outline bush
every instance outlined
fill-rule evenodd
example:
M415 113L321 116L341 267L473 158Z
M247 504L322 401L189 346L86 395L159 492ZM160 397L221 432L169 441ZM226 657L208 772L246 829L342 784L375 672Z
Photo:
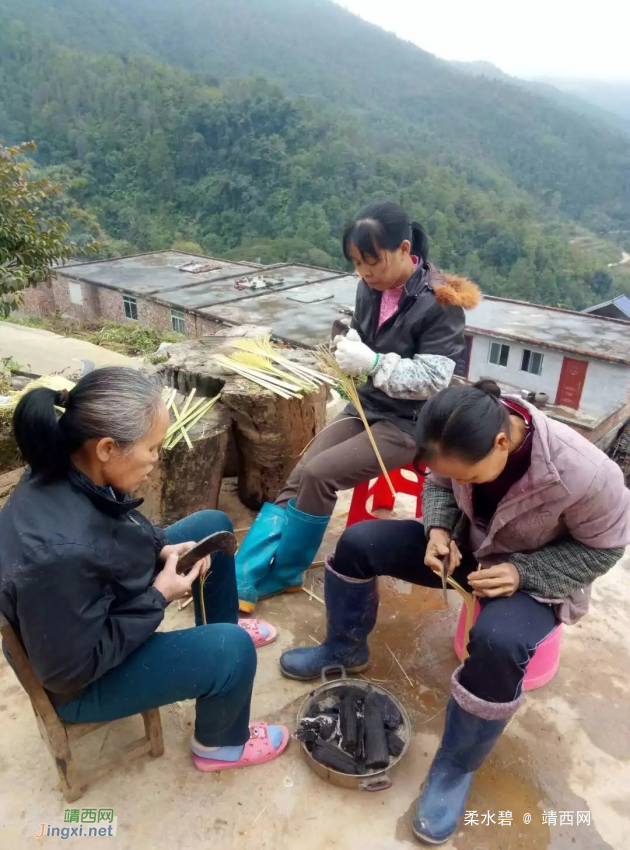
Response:
M126 354L134 356L154 353L162 342L179 342L183 340L183 336L174 332L161 333L151 328L135 325L123 325L109 321L103 323L99 328L86 336L89 341L97 345Z

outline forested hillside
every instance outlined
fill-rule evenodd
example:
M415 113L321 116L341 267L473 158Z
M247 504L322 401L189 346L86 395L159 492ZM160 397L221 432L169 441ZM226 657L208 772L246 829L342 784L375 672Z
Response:
M487 292L580 308L611 293L611 278L602 268L619 253L570 220L569 215L600 231L622 229L628 215L623 185L628 148L604 128L530 95L520 102L511 87L464 75L418 49L361 22L324 0L233 0L202 4L173 0L82 0L0 0L0 135L12 142L32 138L37 142L39 166L65 187L57 206L71 219L75 239L100 238L106 255L176 245L210 253L269 262L291 260L344 268L338 240L344 220L375 196L398 199L429 230L435 263L473 277ZM285 91L265 79L228 80L240 72L264 72L280 81ZM362 27L364 42L349 49L350 24ZM414 84L406 93L397 88L402 75ZM320 96L286 97L286 91ZM199 75L183 70L184 64L199 69ZM336 62L345 50L347 66Z
M386 150L411 150L463 169L482 183L488 170L499 170L519 186L594 229L630 227L630 154L626 138L546 99L506 83L467 75L420 49L357 18L328 0L73 0L0 0L0 9L26 22L31 32L51 35L58 42L89 50L131 54L142 52L171 64L223 78L262 75L279 83L289 93L310 95L320 104L342 109L346 116L364 122L366 132Z

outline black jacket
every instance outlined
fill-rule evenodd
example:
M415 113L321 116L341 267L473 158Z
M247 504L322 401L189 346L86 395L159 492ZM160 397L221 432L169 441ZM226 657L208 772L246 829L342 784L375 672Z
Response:
M157 629L163 618L167 602L152 585L158 565L157 556L165 541L164 535L135 510L143 501L116 497L112 491L99 488L74 468L67 479L43 485L27 470L0 515L0 610L18 631L36 675L58 704L74 699L88 685L119 664Z
M418 267L407 283L396 313L378 328L381 299L381 293L372 289L363 281L359 282L352 325L366 345L381 354L395 353L406 359L412 359L417 354L434 354L444 356L456 361L464 350L465 310L479 304L480 294L477 286L466 279L443 274L429 262ZM374 386L369 377L359 393L368 421L390 420L405 432L413 434L422 401L392 398ZM351 404L347 412L357 415Z

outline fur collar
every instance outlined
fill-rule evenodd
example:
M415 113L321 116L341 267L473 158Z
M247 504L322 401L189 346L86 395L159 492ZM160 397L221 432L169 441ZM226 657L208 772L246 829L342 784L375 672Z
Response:
M439 276L433 285L435 295L437 303L443 306L459 306L466 310L470 310L478 306L482 298L480 289L476 284L466 278L460 276L443 273L441 275L444 282L438 282Z

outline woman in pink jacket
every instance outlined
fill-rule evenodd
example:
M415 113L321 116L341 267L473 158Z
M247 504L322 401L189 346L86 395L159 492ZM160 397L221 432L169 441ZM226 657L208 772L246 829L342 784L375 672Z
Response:
M573 623L587 611L592 580L608 571L623 555L629 540L630 495L618 466L576 432L516 398L501 399L499 387L490 380L474 386L448 388L427 401L420 414L415 438L419 457L433 471L424 486L423 521L386 521L361 523L347 529L327 564L325 580L328 632L322 646L287 651L280 660L283 674L296 679L314 679L326 665L341 664L349 671L363 671L369 664L367 637L375 625L378 607L377 576L388 575L420 585L441 586L437 573L448 552L454 578L478 598L482 609L470 635L467 660L454 672L443 738L418 799L413 829L419 839L436 845L452 837L464 812L471 781L522 701L522 684L526 668L536 648L560 622ZM460 549L450 537L462 513L469 523Z

